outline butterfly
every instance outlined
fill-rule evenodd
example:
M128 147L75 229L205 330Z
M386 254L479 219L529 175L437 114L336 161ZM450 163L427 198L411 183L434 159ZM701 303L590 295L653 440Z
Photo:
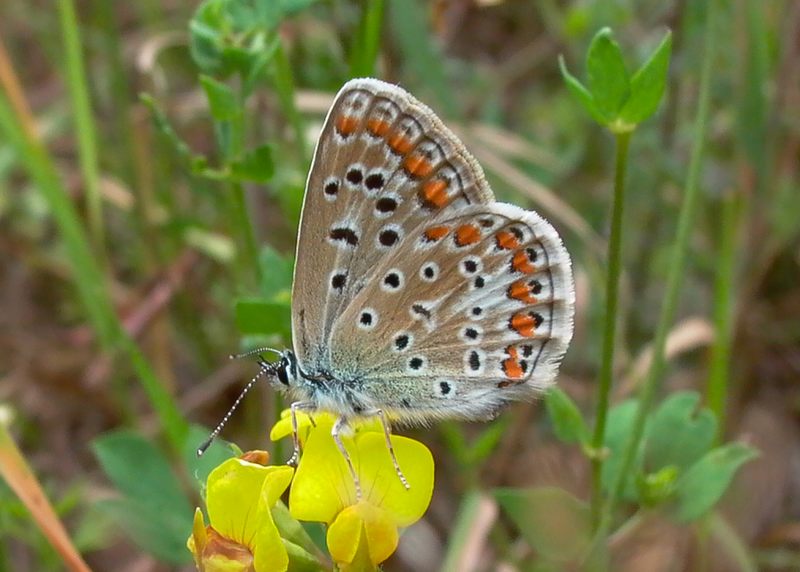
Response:
M496 201L479 164L433 111L398 86L370 78L349 80L337 94L322 128L307 181L297 246L292 296L293 350L278 351L279 361L262 363L262 372L294 399L291 409L295 430L295 462L298 452L296 412L325 410L339 416L332 432L358 486L355 470L338 435L351 419L379 416L388 435L389 424L418 425L445 419L491 420L507 403L530 399L552 384L573 333L574 287L570 258L554 226L533 211ZM395 459L398 476L407 484Z

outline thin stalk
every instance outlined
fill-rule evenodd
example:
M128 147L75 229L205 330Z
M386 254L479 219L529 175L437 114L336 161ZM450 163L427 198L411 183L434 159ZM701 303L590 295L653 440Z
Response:
M599 523L602 504L602 491L601 480L603 461L602 449L604 442L610 392L613 378L614 355L618 305L619 282L621 271L621 262L625 189L625 178L631 132L616 134L616 151L614 189L610 237L608 244L608 267L606 279L606 303L601 366L597 396L596 417L592 442L592 498L591 507L593 523L596 529Z
M58 0L57 4L60 16L60 22L64 45L66 64L67 82L72 103L79 150L79 161L85 189L90 231L96 252L101 253L103 249L105 231L102 210L102 196L100 190L100 181L94 123L82 55L80 34L73 0Z
M363 16L359 29L357 40L353 45L350 64L350 72L352 77L365 77L374 75L375 65L382 37L382 25L384 9L384 0L373 0L365 4Z
M295 85L291 66L283 45L279 42L276 49L274 58L275 68L275 87L282 110L294 130L298 151L301 157L310 161L303 119L295 104Z
M694 129L693 144L684 197L679 216L677 232L669 267L664 299L653 345L653 356L647 377L642 387L637 411L632 430L623 452L620 470L602 510L601 521L595 543L603 538L609 527L611 518L624 488L636 454L640 447L646 422L665 367L665 342L676 312L687 260L686 254L699 200L699 176L703 158L709 112L711 74L716 52L715 22L716 2L708 2L704 35L704 49L700 81L698 106Z
M741 200L739 193L724 197L720 220L720 244L717 259L717 271L715 280L713 313L715 336L712 348L706 391L707 405L716 416L718 421L718 436L724 432L724 419L730 375L729 367L732 341L732 323L734 312L733 282L735 277L736 251Z
M110 353L120 349L125 353L157 414L173 450L181 451L188 428L172 397L160 382L149 363L135 343L125 331L115 311L106 287L107 282L93 253L79 217L73 205L50 156L42 143L20 124L5 99L0 96L0 132L14 145L25 164L26 170L47 203L58 228L81 302L102 348Z
M484 493L475 488L470 488L463 496L450 537L444 561L440 568L441 572L456 572L463 569L466 563L464 556L470 549L470 543L474 541L474 527L478 525L482 515L487 510L487 500Z

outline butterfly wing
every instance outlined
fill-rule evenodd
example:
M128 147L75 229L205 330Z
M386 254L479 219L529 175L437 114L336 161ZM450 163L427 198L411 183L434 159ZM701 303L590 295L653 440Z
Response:
M480 167L455 137L429 109L399 87L373 79L358 79L346 83L336 97L322 129L307 182L298 241L293 289L292 326L295 350L302 370L312 375L331 371L334 347L330 343L333 324L365 287L373 269L395 254L417 228L432 217L457 211L470 205L492 202L493 196Z
M370 408L381 408L400 421L423 422L446 417L477 419L490 417L507 402L529 398L552 383L573 333L574 287L569 256L554 228L536 213L498 202L465 207L455 212L443 212L407 234L403 249L385 257L370 275L366 286L350 303L335 322L329 342L336 374L356 381L357 400Z

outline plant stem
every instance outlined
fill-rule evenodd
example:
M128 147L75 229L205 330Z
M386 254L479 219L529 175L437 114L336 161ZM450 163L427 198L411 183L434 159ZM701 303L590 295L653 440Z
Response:
M96 138L81 49L81 40L73 0L59 0L57 4L59 12L65 52L67 80L72 102L79 150L79 160L84 184L88 210L90 232L97 253L103 252L104 230L102 208L102 197L100 191Z
M730 370L729 363L731 353L733 308L733 283L735 272L736 251L741 198L738 194L723 197L720 221L720 244L717 259L717 272L715 281L713 314L715 335L712 347L706 393L707 405L716 416L718 421L718 436L724 432L724 421Z
M636 415L631 433L624 449L619 472L603 508L597 541L604 536L630 473L636 453L640 448L646 421L662 376L665 364L665 342L676 312L686 265L688 245L699 200L699 176L702 163L706 136L706 128L709 114L710 82L716 50L715 19L716 2L708 2L704 35L704 51L700 81L698 107L694 128L693 145L684 196L680 211L676 238L673 246L666 286L664 299L653 345L653 355L647 377L642 387Z
M604 442L606 424L613 373L619 286L619 280L621 272L621 260L626 169L631 132L616 133L616 151L614 189L610 237L608 245L608 267L606 281L606 303L601 366L597 398L596 419L592 441L592 449L594 453L592 460L592 502L591 507L593 524L596 528L599 523L602 501L602 486L601 479L603 460L601 452Z
M384 0L374 0L365 4L363 15L358 32L358 37L352 48L350 67L351 77L364 77L374 75L375 63L380 46L384 6Z
M307 152L307 144L304 127L304 121L295 104L295 88L291 65L283 45L279 42L276 49L274 62L275 68L275 85L282 111L290 123L295 133L298 152L303 159L310 161L310 157Z
M24 128L3 97L0 97L0 130L17 150L25 165L27 172L49 207L60 234L78 294L100 345L107 352L122 350L128 358L153 407L156 411L165 433L174 451L181 451L188 427L172 397L155 374L149 363L135 343L125 331L116 313L106 287L107 282L94 256L78 215L61 180L54 163L43 144L31 131Z

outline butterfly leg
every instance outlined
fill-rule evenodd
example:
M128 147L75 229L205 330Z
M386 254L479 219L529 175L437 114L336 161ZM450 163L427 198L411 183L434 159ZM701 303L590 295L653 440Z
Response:
M354 483L356 494L356 499L361 501L362 492L359 478L353 465L352 460L341 439L340 432L347 427L347 419L344 417L339 417L336 421L331 432L334 441L345 460Z
M293 447L293 451L292 455L286 464L292 466L297 466L299 462L300 452L300 445L297 415L297 411L313 411L315 408L314 403L298 401L300 402L295 402L290 405L290 413L292 429Z
M398 463L391 441L391 426L386 417L383 410L379 409L374 412L380 419L384 432L387 447L397 475L406 490L410 490L410 486Z

